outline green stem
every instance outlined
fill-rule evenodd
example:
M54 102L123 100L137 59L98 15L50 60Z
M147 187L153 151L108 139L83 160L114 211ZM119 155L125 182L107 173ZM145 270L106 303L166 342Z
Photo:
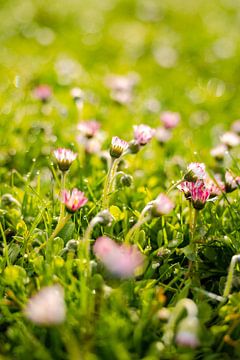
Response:
M6 260L7 265L10 265L10 263L8 251L8 246L5 234L3 228L1 221L0 223L0 228L3 240L4 246L4 253Z
M57 235L62 229L71 217L71 214L67 214L65 217L61 218L59 216L59 220L57 225L55 229L49 238L48 241L46 241L40 245L39 249L38 247L38 252L46 246L47 242L48 242L54 239Z
M130 242L131 237L133 237L134 233L146 222L149 220L150 220L151 216L149 215L145 216L145 212L143 211L140 216L137 222L128 232L125 238L125 244L129 244Z
M66 174L66 172L61 172L61 182L60 197L62 192L65 188ZM65 209L65 205L62 201L60 204L60 216L59 221L64 217Z
M224 297L228 297L230 293L232 285L233 277L234 273L234 269L237 262L240 261L240 253L239 255L235 255L232 257L229 269L226 283L223 295Z
M177 186L181 184L184 180L185 179L182 179L178 181L172 185L170 187L167 191L166 194L167 192L167 194Z
M102 209L108 209L109 207L109 196L114 186L115 175L117 170L120 159L121 158L115 159L112 158L111 160L111 164L105 181L102 199Z
M193 318L197 317L198 311L198 309L196 305L192 300L186 298L179 301L174 308L166 327L165 333L163 337L163 341L166 345L170 345L173 343L175 328L177 322L183 310L186 309L188 317Z

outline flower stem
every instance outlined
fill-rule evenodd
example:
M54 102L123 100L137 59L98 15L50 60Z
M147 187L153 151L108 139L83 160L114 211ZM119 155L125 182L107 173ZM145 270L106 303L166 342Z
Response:
M113 159L112 157L111 162L108 172L105 182L104 187L102 199L102 209L108 209L109 207L109 196L114 186L115 177L120 159L121 158L115 159Z
M65 189L66 173L67 172L61 172L61 184L60 195L61 197L61 192ZM60 205L60 212L59 223L64 216L65 210L65 206L63 202L61 202Z
M232 285L234 270L235 266L238 261L240 261L240 254L236 255L235 255L232 257L229 269L226 283L223 295L224 297L228 297L230 293Z
M138 220L135 224L128 232L125 238L125 243L128 244L130 243L130 240L132 236L133 236L137 229L138 229L146 222L151 218L150 214L146 215L146 213L149 209L149 203L143 210Z
M166 194L167 192L167 194L171 191L177 186L181 184L184 180L182 179L178 181L170 186L171 187L167 190Z

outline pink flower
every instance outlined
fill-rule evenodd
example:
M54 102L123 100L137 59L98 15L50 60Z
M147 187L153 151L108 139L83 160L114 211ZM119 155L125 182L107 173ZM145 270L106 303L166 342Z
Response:
M62 323L65 319L66 311L64 299L64 293L62 288L58 285L54 285L42 288L39 292L30 299L27 304L24 312L26 317L33 322L38 325L46 326L55 325Z
M177 345L186 347L193 348L193 349L199 346L200 344L198 336L199 322L198 318L194 316L189 316L184 319L180 321L177 332L175 340L177 344Z
M95 254L99 259L112 274L118 277L122 278L126 278L133 277L139 269L143 266L144 260L144 256L140 252L135 246L125 245L126 244L119 245L109 238L104 236L97 239L94 245L93 249Z
M195 182L188 182L186 181L181 183L178 187L185 195L186 199L191 201L195 209L200 210L204 208L206 202L210 197L211 193L211 189L207 187L203 181L199 180L194 183Z
M61 194L61 200L65 205L67 210L71 213L75 212L85 205L86 204L88 200L85 196L84 193L75 188L71 191L73 192L66 191L68 190L63 190Z
M37 86L34 90L33 93L36 99L41 100L43 102L47 102L51 96L52 95L52 91L50 87L47 85L42 84L42 85Z
M225 154L227 150L227 148L224 144L220 144L214 148L210 151L211 156L212 156L217 160L223 160Z
M238 134L239 136L240 134L240 119L235 121L234 122L231 127L231 129L233 132Z
M62 171L67 171L70 167L73 161L76 159L77 156L78 155L70 150L63 148L59 148L53 152L54 155L57 161L59 169Z
M231 131L224 133L220 138L220 139L223 144L229 148L231 148L239 145L240 141L239 136L234 132L229 132Z
M143 124L139 125L136 125L132 128L134 128L134 137L138 144L143 146L150 142L155 133L155 130L148 126Z
M166 129L170 129L175 128L178 124L180 120L180 117L179 113L175 112L165 111L167 112L163 112L160 117L163 124Z
M236 176L234 177L230 171L226 171L225 176L225 184L226 192L228 193L232 192L238 188L240 187L240 176Z
M97 133L100 127L100 123L94 120L90 120L88 121L80 122L78 125L78 129L81 133L83 135L88 138L90 138L94 137Z
M205 183L206 187L210 190L210 198L213 198L222 194L225 190L225 184L216 176L214 180L209 178L206 179Z
M157 140L160 144L164 144L168 141L169 141L172 135L171 131L163 127L158 127L156 130L155 136Z
M173 209L174 208L174 204L170 198L166 195L165 194L161 194L152 202L153 206L152 211L153 216L161 216L169 214Z
M199 163L193 162L189 164L187 168L187 172L184 177L185 180L191 182L195 182L198 180L202 180L206 178L205 165L204 163Z
M191 194L191 200L194 208L198 210L200 210L204 208L206 202L209 198L211 193L211 190L207 188L203 182L199 181L193 184L195 185L192 187Z
M110 153L111 157L115 158L119 158L128 147L128 143L125 141L116 136L112 138L110 149Z

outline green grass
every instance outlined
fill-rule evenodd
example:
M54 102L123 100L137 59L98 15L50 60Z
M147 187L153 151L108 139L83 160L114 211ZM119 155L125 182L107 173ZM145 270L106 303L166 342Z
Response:
M215 202L209 202L199 214L194 235L198 250L191 248L188 203L176 188L169 194L175 203L175 208L168 216L147 221L136 233L134 240L147 258L144 272L134 279L121 280L111 275L95 257L92 250L95 241L99 236L106 235L120 243L137 220L144 207L183 176L189 161L205 162L209 175L229 169L239 176L239 146L225 155L224 161L220 166L210 155L211 148L219 143L219 136L230 129L232 122L239 117L239 63L240 48L238 38L240 2L230 0L215 1L165 0L104 0L100 1L62 0L0 0L0 91L0 193L1 197L0 216L0 273L0 359L135 360L240 359L239 282L239 270L236 264L230 297L222 297L232 256L240 252L239 213L239 190L219 196ZM92 275L87 280L81 249L81 240L89 223L100 210L103 187L107 171L106 163L97 155L86 155L76 139L77 125L80 120L98 119L106 135L102 150L108 150L112 135L130 141L133 136L133 125L143 123L155 128L160 126L160 112L166 110L180 112L181 121L169 142L162 146L154 139L137 154L125 157L120 169L134 178L131 187L118 187L110 198L110 210L115 219L110 226L96 226L91 236ZM50 239L59 218L60 174L51 152L58 147L67 147L79 153L67 176L67 188L78 187L88 196L88 204L73 215L55 239ZM57 327L38 326L25 318L24 309L30 297L44 287L57 283L64 289L67 314L65 322ZM193 348L178 346L175 340L179 325L187 316L186 310L181 310L173 327L174 334L169 344L164 340L177 308L183 299L192 299L198 310L200 347ZM112 101L104 79L110 74L126 75L135 72L139 77L131 104L124 106ZM54 95L46 105L33 98L32 92L37 84L49 84ZM71 89L76 86L84 90L84 108L80 114L70 94ZM196 276L188 277L188 260L199 263ZM67 243L72 239L80 241L78 249L69 250ZM157 103L157 111L150 111L147 105L151 99ZM162 49L169 51L172 63L161 54ZM60 71L65 60L64 71Z

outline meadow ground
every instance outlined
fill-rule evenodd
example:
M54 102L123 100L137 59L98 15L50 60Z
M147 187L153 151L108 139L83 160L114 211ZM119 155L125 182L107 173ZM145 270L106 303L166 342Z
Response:
M240 46L239 42L240 2L232 0L101 0L20 0L0 0L0 105L0 239L0 359L73 360L158 360L217 360L240 359L240 292L238 256L240 250L239 219L239 171L240 95L239 90Z

